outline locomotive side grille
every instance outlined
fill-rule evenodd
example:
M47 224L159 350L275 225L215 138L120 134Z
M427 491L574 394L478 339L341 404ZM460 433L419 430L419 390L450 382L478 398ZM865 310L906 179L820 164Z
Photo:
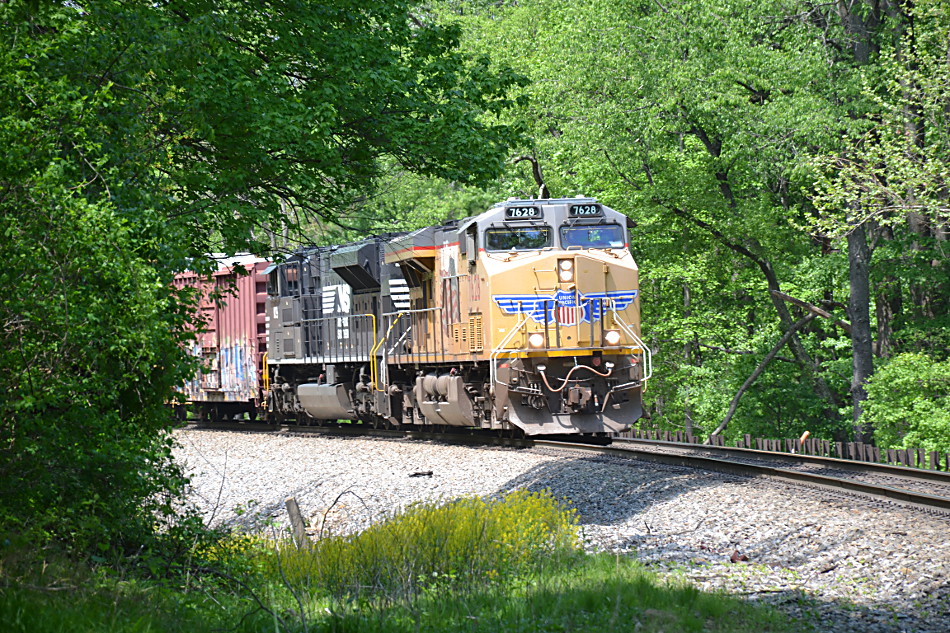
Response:
M410 309L410 296L408 286L405 279L389 279L391 297L395 310L400 311L405 311Z
M474 352L483 351L482 313L478 313L469 315L468 330L469 351Z

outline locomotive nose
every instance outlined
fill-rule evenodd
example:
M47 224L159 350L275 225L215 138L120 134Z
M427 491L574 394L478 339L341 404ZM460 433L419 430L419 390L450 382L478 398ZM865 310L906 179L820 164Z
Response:
M611 271L607 263L583 256L578 256L574 257L575 285L579 293L583 295L606 292L607 287L607 281Z

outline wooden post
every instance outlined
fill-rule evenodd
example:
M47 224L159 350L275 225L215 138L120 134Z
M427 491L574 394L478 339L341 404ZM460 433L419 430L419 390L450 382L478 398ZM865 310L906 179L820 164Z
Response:
M306 534L304 522L297 503L294 497L289 497L285 499L285 504L290 520L293 531L295 543L299 549L306 547L309 543L308 538Z
M865 461L865 455L864 446L865 446L863 442L855 442L855 451L852 455L852 459L855 459L859 461Z

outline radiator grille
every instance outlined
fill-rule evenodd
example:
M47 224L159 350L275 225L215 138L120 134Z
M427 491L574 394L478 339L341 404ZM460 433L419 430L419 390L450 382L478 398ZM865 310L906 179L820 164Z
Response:
M482 315L479 313L469 315L468 332L469 351L474 352L483 351Z

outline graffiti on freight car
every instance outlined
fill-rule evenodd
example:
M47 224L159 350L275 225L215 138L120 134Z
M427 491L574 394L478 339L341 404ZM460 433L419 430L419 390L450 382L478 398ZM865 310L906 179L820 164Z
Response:
M247 401L258 397L259 379L258 362L255 357L253 343L243 339L235 342L225 341L219 350L204 348L198 343L193 344L190 352L202 361L201 367L196 377L185 384L183 390L187 400L194 401Z
M219 359L221 389L225 394L226 400L248 400L256 397L256 392L258 381L257 361L254 357L252 344L245 340L231 344L225 343L220 352Z

